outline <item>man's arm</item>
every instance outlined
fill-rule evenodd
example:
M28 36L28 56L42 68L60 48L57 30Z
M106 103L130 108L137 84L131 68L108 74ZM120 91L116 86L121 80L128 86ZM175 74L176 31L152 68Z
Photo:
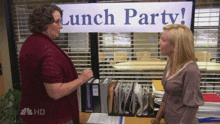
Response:
M59 83L44 83L44 85L46 89L48 95L55 100L57 100L72 93L74 91L84 83L93 77L93 72L91 70L87 69L88 70L84 70L80 76L76 79L67 83L57 82Z

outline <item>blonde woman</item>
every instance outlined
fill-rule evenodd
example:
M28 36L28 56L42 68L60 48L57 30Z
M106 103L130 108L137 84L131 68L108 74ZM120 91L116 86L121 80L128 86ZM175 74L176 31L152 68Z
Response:
M165 92L160 108L155 118L151 120L151 124L159 124L160 121L163 114L167 124L198 124L198 119L197 121L196 114L199 106L204 104L203 96L200 90L200 83L201 75L195 60L194 47L194 40L193 35L191 31L187 26L179 24L173 24L163 27L164 31L162 37L159 41L160 49L161 54L170 57L166 67L163 75L162 82Z

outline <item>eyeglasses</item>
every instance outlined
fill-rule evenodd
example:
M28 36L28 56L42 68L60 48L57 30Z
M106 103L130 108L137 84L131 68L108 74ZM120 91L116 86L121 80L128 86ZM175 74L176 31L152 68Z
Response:
M59 19L54 22L57 24L61 24L61 20Z

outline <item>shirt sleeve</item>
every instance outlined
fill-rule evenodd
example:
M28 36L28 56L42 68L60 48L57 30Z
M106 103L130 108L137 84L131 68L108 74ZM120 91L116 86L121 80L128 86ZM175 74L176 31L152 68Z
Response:
M191 124L196 115L198 110L198 106L196 107L191 107L187 106L185 111L181 119L181 122L185 124Z
M167 94L165 90L162 100L162 102L166 102L165 101L167 98Z
M41 77L43 81L43 83L54 83L63 82L63 72L62 67L59 61L59 59L57 53L59 52L52 51L54 50L49 48L47 49L43 52L43 55L41 63Z
M200 78L199 71L194 70L190 70L187 72L186 73L184 81L183 99L183 104L185 105L186 109L181 119L181 123L182 121L184 124L188 124L193 122L192 121L195 117L198 110L198 106L203 105L204 103L203 96L200 90Z
M187 72L186 73L184 81L183 99L183 104L186 106L192 107L196 107L204 104L204 101L203 96L200 90L200 77L199 72L195 70L196 71L192 70L190 70Z

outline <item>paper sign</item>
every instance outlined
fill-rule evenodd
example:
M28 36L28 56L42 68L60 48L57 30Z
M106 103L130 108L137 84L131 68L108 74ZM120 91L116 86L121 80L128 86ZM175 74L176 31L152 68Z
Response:
M63 13L62 20L63 29L61 29L61 33L80 32L163 32L163 27L170 24L183 24L189 27L191 26L192 12L192 8L193 4L192 1L186 1L182 2L136 2L128 3L98 3L76 4L55 4L60 7Z

